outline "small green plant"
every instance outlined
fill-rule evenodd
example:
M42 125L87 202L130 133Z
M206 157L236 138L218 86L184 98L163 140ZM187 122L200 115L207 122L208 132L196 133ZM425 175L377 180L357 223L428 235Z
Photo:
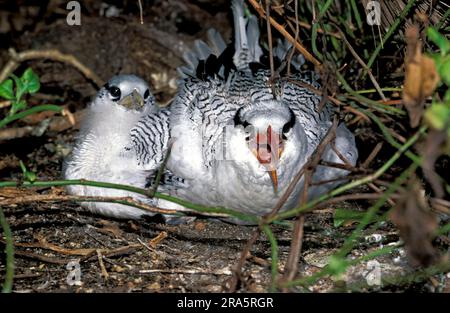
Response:
M12 115L19 111L26 109L27 105L26 101L22 99L25 94L33 94L37 92L40 88L40 84L38 76L33 72L31 68L28 68L22 75L20 78L13 74L11 74L11 78L6 80L0 84L0 96L6 99L11 101L11 108L9 114ZM15 84L15 89L13 86L13 81Z
M33 172L28 170L22 161L20 159L20 166L24 176L24 178L26 181L33 182L36 180L36 173Z
M1 128L14 121L25 117L32 114L44 111L54 111L59 112L63 109L57 105L48 105L50 104L35 106L27 110L28 104L24 98L25 95L36 93L40 88L40 82L38 77L31 68L29 68L19 77L12 73L9 78L0 83L0 98L4 98L6 100L11 102L11 107L7 116L0 120L0 128Z

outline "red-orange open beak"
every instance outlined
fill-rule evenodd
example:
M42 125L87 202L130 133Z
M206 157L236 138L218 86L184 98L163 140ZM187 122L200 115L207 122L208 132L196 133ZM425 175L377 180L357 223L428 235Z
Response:
M273 186L275 194L278 190L278 178L276 168L278 161L281 157L284 147L284 143L282 137L276 132L272 131L271 125L266 129L266 133L258 131L256 135L256 141L253 147L252 151L255 156L260 163L266 167L270 176Z

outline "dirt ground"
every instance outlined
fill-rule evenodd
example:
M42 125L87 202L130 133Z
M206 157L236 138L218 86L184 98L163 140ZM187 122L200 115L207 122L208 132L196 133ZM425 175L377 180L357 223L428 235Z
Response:
M254 231L254 227L229 224L216 219L199 218L192 223L173 226L159 223L158 219L133 221L112 220L86 213L75 203L33 203L2 207L12 230L15 243L15 265L14 292L227 292L233 268L245 244ZM135 73L150 82L158 100L163 103L169 101L175 92L176 67L182 63L182 55L196 38L204 38L207 28L214 27L229 37L231 33L228 1L144 1L144 25L140 24L136 1L126 1L119 5L120 15L115 17L101 16L101 1L83 1L82 26L68 26L65 21L65 1L54 0L38 7L25 1L22 6L0 1L0 70L9 59L7 49L12 46L18 51L33 49L55 49L74 55L104 81L116 73ZM59 179L63 160L70 152L78 127L48 127L53 121L51 116L47 122L40 121L32 127L47 130L41 133L29 132L21 138L0 139L0 180L20 180L22 176L18 161L20 159L43 180ZM72 67L51 61L36 60L23 63L18 71L31 65L41 79L42 89L31 101L52 103L66 105L73 113L82 110L95 93L95 84ZM300 267L300 275L309 276L317 272L327 264L328 257L341 246L345 238L355 227L350 223L337 228L333 224L333 206L307 215ZM270 284L270 243L262 234L254 246L243 270L243 281L238 287L238 292L266 292ZM306 290L300 287L293 290L319 292L348 290L351 286L368 283L373 268L366 262L351 267L340 279L323 278ZM387 222L375 231L368 229L349 257L356 258L384 246L397 243L400 239L397 230ZM408 291L433 292L450 292L450 275L440 274L418 282L397 285L381 288L377 285L367 286L358 290L399 292ZM417 270L409 265L405 250L399 249L392 253L375 259L382 276L407 275ZM291 231L281 226L273 226L279 245L279 271L283 272L291 239ZM358 142L371 146L379 139L365 128L354 129ZM22 189L20 195L63 192L61 188ZM337 207L366 209L372 202L341 202ZM5 278L5 255L0 253L0 282ZM0 189L0 199L13 196L10 189ZM448 242L437 240L436 244L443 252L448 248ZM365 159L370 151L362 148L361 159ZM72 279L75 272L81 275L74 285ZM0 241L0 251L4 249L4 241ZM19 122L14 127L27 127ZM375 161L375 165L383 163L383 159Z
M81 211L77 205L57 204L37 204L4 208L16 242L16 269L14 291L20 292L227 292L232 271L248 238L253 234L254 227L233 225L214 219L198 219L192 223L175 226L165 225L152 220L132 221L107 220ZM333 228L331 210L323 210L309 215L306 222L300 273L309 276L323 268L331 254L342 244L344 236L349 234L353 227ZM254 246L243 272L244 278L237 291L243 292L266 292L270 283L270 245L265 237L261 236ZM372 269L366 262L350 268L337 282L327 278L321 279L307 290L313 292L343 291L345 287L365 283ZM365 233L365 239L352 252L350 258L359 257L383 246L395 243L399 240L397 232L388 224L373 233ZM381 289L375 285L361 290L382 291L449 291L449 277L437 274L434 279ZM403 249L376 259L382 275L390 276L412 274L415 270L409 266ZM276 226L274 232L278 239L280 260L278 269L282 272L289 250L291 231ZM79 284L72 285L69 281L75 269L67 264L80 264ZM0 270L4 272L4 263Z

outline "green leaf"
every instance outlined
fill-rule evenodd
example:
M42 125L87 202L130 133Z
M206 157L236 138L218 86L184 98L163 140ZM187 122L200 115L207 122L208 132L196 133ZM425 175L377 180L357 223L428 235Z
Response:
M23 162L20 160L19 163L21 169L24 174L26 171L27 171L25 166Z
M425 111L424 116L425 122L434 129L438 130L442 130L443 129L450 118L450 106L443 103L434 103Z
M23 83L25 86L27 92L31 94L37 92L40 88L40 84L38 76L35 74L31 68L28 68L23 74L20 79Z
M6 80L0 84L0 97L4 98L8 100L13 100L14 98L13 87L13 83L11 79L8 79Z
M450 51L450 43L446 38L446 37L441 34L435 29L433 27L429 27L427 31L428 38L438 46L441 50L441 54L444 55L448 54Z
M438 67L437 65L438 71L438 72L440 76L447 86L450 86L450 55L446 55L448 56L442 58L441 63Z
M26 87L21 80L14 74L9 75L11 76L14 81L16 86L16 90L15 99L17 102L21 99L23 95L26 91Z

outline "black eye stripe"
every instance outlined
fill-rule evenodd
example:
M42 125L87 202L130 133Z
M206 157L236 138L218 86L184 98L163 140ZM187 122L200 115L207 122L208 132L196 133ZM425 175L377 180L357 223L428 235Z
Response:
M150 95L149 89L147 89L144 94L144 99L147 99Z

